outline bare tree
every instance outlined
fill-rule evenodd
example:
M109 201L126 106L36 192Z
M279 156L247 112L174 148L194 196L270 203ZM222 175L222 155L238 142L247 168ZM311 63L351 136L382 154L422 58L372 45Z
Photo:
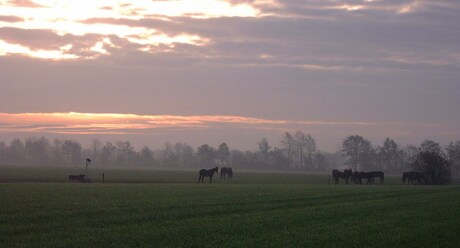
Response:
M286 132L281 142L283 146L283 148L286 152L287 153L287 157L288 167L291 167L292 159L292 154L294 150L295 146L295 140L292 135L288 132Z
M65 140L63 144L62 145L62 152L65 163L69 165L78 165L81 163L82 159L81 154L82 156L82 147L80 143L76 141L69 140Z
M259 152L262 156L263 163L266 165L267 163L268 165L269 155L269 154L271 147L268 142L266 138L263 138L257 143L259 148Z
M188 167L192 166L195 162L194 150L191 146L185 143L176 143L173 150L174 154L174 158L179 166L184 167Z
M146 166L150 167L154 165L155 162L152 150L147 146L144 146L139 155L139 162L141 166Z
M358 170L358 164L362 170L365 167L372 167L369 165L373 162L375 151L370 141L358 135L351 135L344 140L342 144L342 151L343 155L348 157L350 159L346 162L351 165L354 171Z
M391 139L387 138L386 138L383 144L383 146L379 147L378 148L378 154L380 159L385 165L387 169L395 171L397 167L398 163L401 158L400 157L400 151L399 147L395 141Z
M25 161L25 146L23 142L19 139L16 139L12 140L8 148L7 147L8 163L13 164L23 164Z
M306 151L307 156L307 160L306 161L308 164L308 166L313 167L313 156L317 151L316 143L314 138L309 134L307 134L307 136L305 138L305 145L304 147Z
M304 165L304 149L306 145L306 137L304 133L300 131L297 131L295 134L294 139L295 139L294 141L296 145L299 156L299 168L302 168Z
M101 152L100 161L101 159L101 164L106 165L111 165L114 161L114 159L116 151L116 147L110 142L106 142L106 143L102 149Z
M212 147L206 144L205 144L197 148L197 155L201 164L201 166L207 167L211 167L215 165L214 161L215 155L215 149Z
M92 158L93 164L98 163L99 158L101 150L103 146L103 144L100 140L96 139L92 139L94 140L91 140L91 146Z
M219 146L216 152L217 157L218 156L220 163L220 164L223 168L223 166L228 163L227 162L230 156L230 151L228 146L225 142L220 145Z
M116 142L117 150L117 164L119 165L132 166L135 159L135 155L134 148L129 141L118 141Z
M49 161L49 155L50 145L48 140L44 137L38 138L32 137L25 140L25 156L28 163L31 164L48 165Z

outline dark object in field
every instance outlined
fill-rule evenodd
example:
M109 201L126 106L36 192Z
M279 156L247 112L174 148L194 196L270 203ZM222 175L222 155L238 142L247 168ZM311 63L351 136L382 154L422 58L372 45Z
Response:
M222 180L223 178L225 181L225 175L227 174L229 179L232 179L233 175L233 172L231 167L223 167L221 168L221 172L220 176Z
M345 169L344 172L339 171L335 169L332 171L332 175L334 179L335 184L337 184L339 182L339 178L343 178L345 181L347 185L348 183L349 178L353 175L353 171L350 169Z
M90 180L88 176L87 178L86 175L82 174L78 175L70 175L68 176L68 180L72 182L88 182L89 184Z
M209 177L210 179L210 183L212 183L212 178L214 174L214 173L218 173L218 167L214 167L216 168L208 169L201 169L199 172L199 176L198 183L199 183L201 179L201 183L203 183L204 176L205 177Z
M355 171L353 174L352 179L355 184L362 184L362 179L364 178L365 174L365 172L361 172Z
M374 178L379 178L380 183L383 183L384 181L384 172L382 171L373 171L371 172L362 172L361 176L362 178L367 179L367 184L373 184L374 182Z
M407 180L407 184L411 184L410 183L414 184L419 183L419 184L423 182L421 181L426 179L425 178L423 174L419 172L411 171L407 172L404 172L402 176L403 185L404 184L405 184Z

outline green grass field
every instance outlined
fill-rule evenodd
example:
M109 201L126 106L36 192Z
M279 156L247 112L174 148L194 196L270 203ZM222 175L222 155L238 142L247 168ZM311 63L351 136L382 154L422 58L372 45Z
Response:
M69 171L58 169L39 169L40 173L29 169L8 167L1 169L0 200L0 247L340 247L460 247L460 186L410 186L400 185L398 178L388 179L384 185L327 185L328 175L311 175L291 173L240 173L232 183L197 184L194 171L133 171L115 170L108 173L115 175L111 180L117 183L65 183L57 177L58 172L64 175ZM18 183L33 178L41 183ZM141 183L150 176L154 178L146 181L162 183ZM46 178L55 178L52 183L44 182ZM19 180L21 173L14 170L22 171L23 180ZM194 176L190 180L187 175Z

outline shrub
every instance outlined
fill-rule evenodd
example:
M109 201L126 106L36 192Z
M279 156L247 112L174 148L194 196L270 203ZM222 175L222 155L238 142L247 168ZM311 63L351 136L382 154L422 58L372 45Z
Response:
M449 184L451 177L451 173L449 161L446 159L440 151L421 151L417 156L415 160L412 164L413 169L422 173L425 177L425 184L435 184L437 185L442 184Z

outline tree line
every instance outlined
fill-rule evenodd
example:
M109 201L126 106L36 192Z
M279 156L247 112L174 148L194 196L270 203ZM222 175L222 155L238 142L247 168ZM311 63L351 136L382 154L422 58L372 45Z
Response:
M125 167L210 168L214 166L230 166L234 168L282 170L317 171L329 171L336 168L351 168L355 170L381 170L391 173L397 173L421 167L421 154L430 153L438 155L444 161L449 172L460 173L460 141L454 142L445 147L431 140L424 141L419 146L411 145L402 147L390 138L386 138L380 146L375 146L367 139L358 135L350 135L343 139L341 149L335 152L323 152L318 149L315 140L312 136L301 131L292 133L285 132L277 146L273 146L264 137L255 144L255 150L244 150L232 149L224 142L217 147L205 144L195 148L185 143L166 143L156 150L146 146L136 151L129 141L103 142L97 139L92 140L88 147L83 147L77 140L55 139L51 141L44 137L31 137L24 140L14 139L8 144L0 140L0 164L19 165L44 165L73 167L82 165L85 158L91 158L92 165Z

